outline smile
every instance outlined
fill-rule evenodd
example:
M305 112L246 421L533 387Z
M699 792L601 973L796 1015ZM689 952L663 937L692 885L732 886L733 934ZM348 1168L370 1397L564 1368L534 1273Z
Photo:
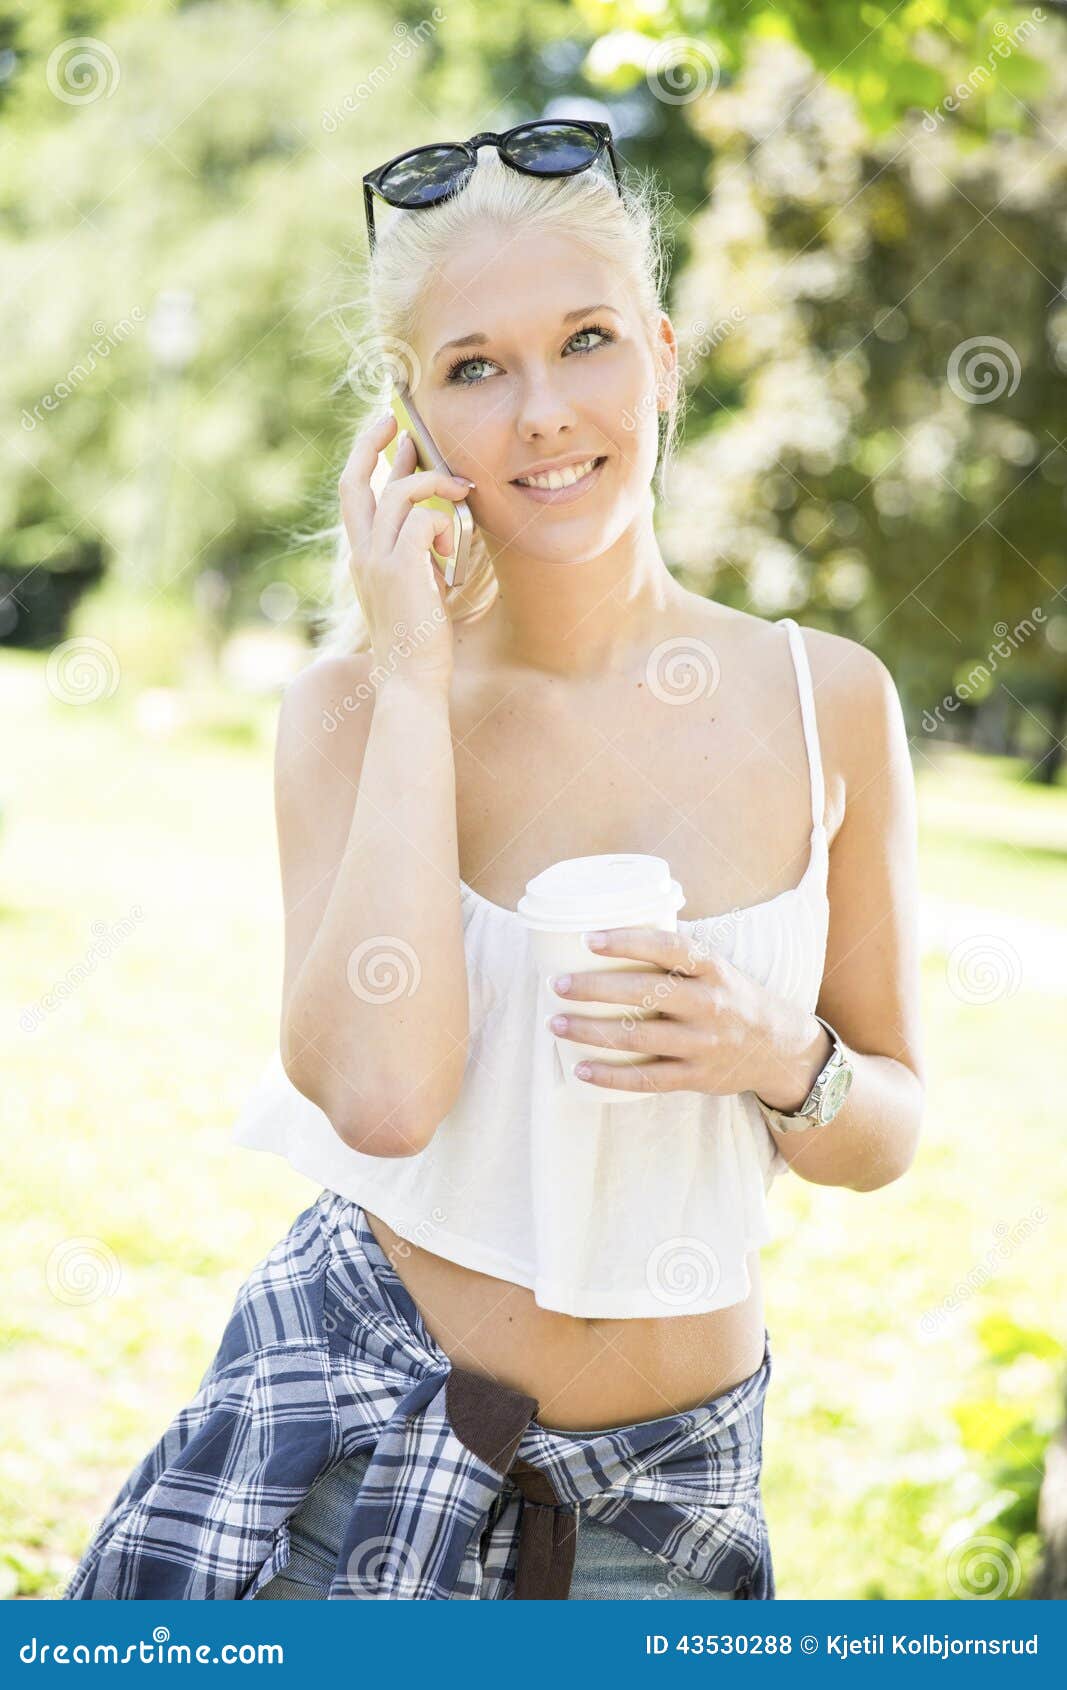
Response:
M584 463L546 474L515 480L512 484L528 495L544 502L562 502L582 495L598 481L605 458L590 458Z

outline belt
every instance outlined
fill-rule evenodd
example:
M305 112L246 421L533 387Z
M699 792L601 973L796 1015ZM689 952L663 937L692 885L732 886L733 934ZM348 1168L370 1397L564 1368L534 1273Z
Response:
M491 1378L453 1365L446 1384L445 1407L453 1430L465 1446L502 1476L512 1478L523 1497L514 1594L516 1599L566 1599L569 1595L576 1553L578 1526L576 1504L561 1500L546 1472L515 1456L520 1440L540 1406L537 1399Z

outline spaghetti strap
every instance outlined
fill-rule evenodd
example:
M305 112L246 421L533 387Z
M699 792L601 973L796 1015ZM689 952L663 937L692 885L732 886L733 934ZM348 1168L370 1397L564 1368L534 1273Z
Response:
M824 781L812 679L807 655L800 629L792 617L779 618L786 626L795 670L810 777L812 818L813 833L823 826L824 798Z

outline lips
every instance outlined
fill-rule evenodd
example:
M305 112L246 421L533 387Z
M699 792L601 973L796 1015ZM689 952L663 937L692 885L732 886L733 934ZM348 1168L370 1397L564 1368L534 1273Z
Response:
M517 480L512 483L519 495L530 503L557 506L578 502L591 498L606 470L606 459L600 459L593 470L578 481L553 487L545 487L525 485Z
M563 466L559 469L539 472L530 472L527 476L515 478L514 484L528 490L561 491L578 484L591 476L604 461L603 457L592 455L587 459Z

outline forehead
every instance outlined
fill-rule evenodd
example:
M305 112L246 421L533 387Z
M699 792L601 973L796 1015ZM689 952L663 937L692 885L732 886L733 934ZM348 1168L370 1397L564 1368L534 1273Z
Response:
M491 336L558 328L564 313L590 302L601 301L614 305L621 313L627 311L627 291L614 267L571 238L556 234L509 233L502 239L500 230L486 230L451 254L435 273L432 286L425 291L420 307L418 333L424 355L430 358L444 341L472 332Z

